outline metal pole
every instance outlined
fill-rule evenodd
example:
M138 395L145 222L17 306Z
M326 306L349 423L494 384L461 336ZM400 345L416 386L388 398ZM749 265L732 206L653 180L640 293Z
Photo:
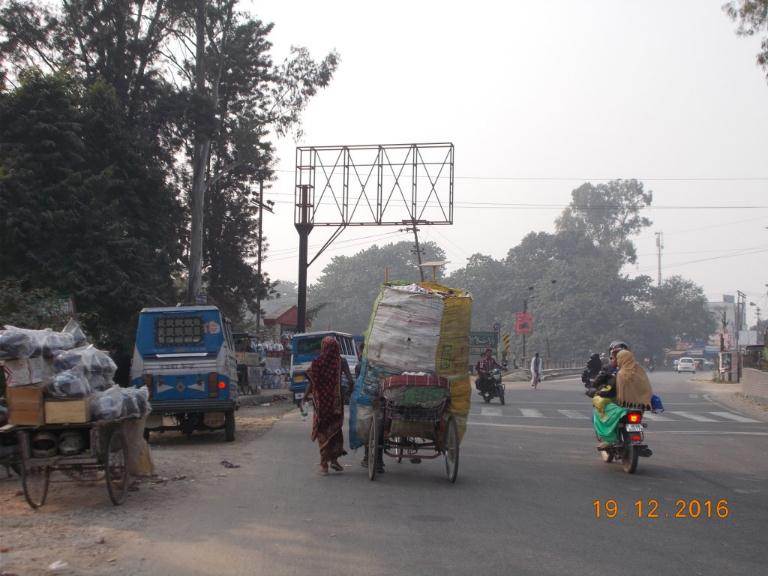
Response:
M422 267L422 263L421 252L418 235L418 229L416 225L416 220L413 220L413 229L415 241L415 249L417 257L418 265L420 276L421 281L424 282L424 272Z
M311 206L309 202L309 185L300 185L299 222L295 226L299 235L299 262L297 328L297 332L301 333L306 331L307 280L308 258L308 237L313 227L311 223Z
M259 186L258 239L257 272L259 285L259 289L257 292L257 308L256 317L257 333L260 329L261 315L261 310L260 306L261 300L261 292L263 288L262 283L262 249L263 227L263 205L264 201L263 192L263 180L260 179Z
M656 241L657 251L658 269L657 276L658 282L658 286L661 286L662 282L662 257L663 241L662 232L656 232Z
M522 359L523 363L525 363L526 357L526 335L524 332L522 335ZM523 312L527 314L527 309L528 299L526 298L525 297L524 302Z

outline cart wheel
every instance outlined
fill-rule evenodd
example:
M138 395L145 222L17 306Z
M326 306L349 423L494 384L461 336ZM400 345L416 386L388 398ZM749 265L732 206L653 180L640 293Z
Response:
M50 478L50 468L47 466L34 466L28 467L22 464L21 469L22 486L25 498L31 508L36 509L40 507L45 503L48 491Z
M446 433L444 451L446 476L451 483L455 483L457 476L459 464L459 440L458 431L455 419L451 416L448 420L446 428Z
M403 457L404 449L402 445L407 439L403 437L397 437L396 441L398 445L395 449L395 454L397 463L401 463Z
M372 418L369 431L368 448L368 474L369 480L373 481L376 476L376 471L378 443L378 430L377 419L375 415Z
M125 452L124 448L125 444L123 433L120 429L115 429L110 435L107 443L105 469L105 474L107 489L111 500L114 505L119 505L123 503L126 497L129 477L126 464Z

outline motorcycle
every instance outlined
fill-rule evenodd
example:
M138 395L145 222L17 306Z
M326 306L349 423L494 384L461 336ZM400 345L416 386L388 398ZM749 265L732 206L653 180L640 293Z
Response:
M478 378L478 391L486 403L490 403L493 398L499 398L501 405L505 405L505 386L502 380L502 371L498 368L494 368L487 376Z
M637 470L639 457L650 457L653 453L644 441L644 431L648 424L642 421L643 411L631 409L622 417L618 425L619 441L606 447L598 447L602 460L607 463L620 461L625 472L631 474Z

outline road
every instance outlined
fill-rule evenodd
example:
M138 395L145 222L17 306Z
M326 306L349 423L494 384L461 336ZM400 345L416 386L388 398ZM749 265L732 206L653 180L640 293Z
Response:
M293 411L248 449L253 454L234 475L198 483L188 505L159 516L142 529L141 539L121 549L115 569L125 574L308 575L494 575L705 574L752 575L764 572L768 557L768 423L710 400L689 377L657 372L651 375L655 390L664 397L667 413L649 424L647 438L654 457L641 459L637 475L624 474L620 466L604 464L596 453L590 418L590 404L577 380L546 382L536 391L522 383L508 384L507 406L487 405L474 398L468 432L462 445L459 479L454 486L445 481L442 462L404 463L387 462L387 473L370 483L356 453L346 457L346 472L325 477L316 476L317 449L309 441L309 424ZM677 508L695 499L701 502L727 500L728 518L713 517L674 518ZM594 502L616 500L620 510L616 519L596 518ZM637 518L635 501L658 500L658 519Z

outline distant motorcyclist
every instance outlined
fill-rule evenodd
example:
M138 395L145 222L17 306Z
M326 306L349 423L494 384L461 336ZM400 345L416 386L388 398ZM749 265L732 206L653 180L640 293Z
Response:
M476 382L476 387L478 391L483 391L483 386L487 381L491 379L491 374L493 370L497 368L501 369L503 367L498 364L492 354L492 350L488 347L476 364L476 371L478 375Z

